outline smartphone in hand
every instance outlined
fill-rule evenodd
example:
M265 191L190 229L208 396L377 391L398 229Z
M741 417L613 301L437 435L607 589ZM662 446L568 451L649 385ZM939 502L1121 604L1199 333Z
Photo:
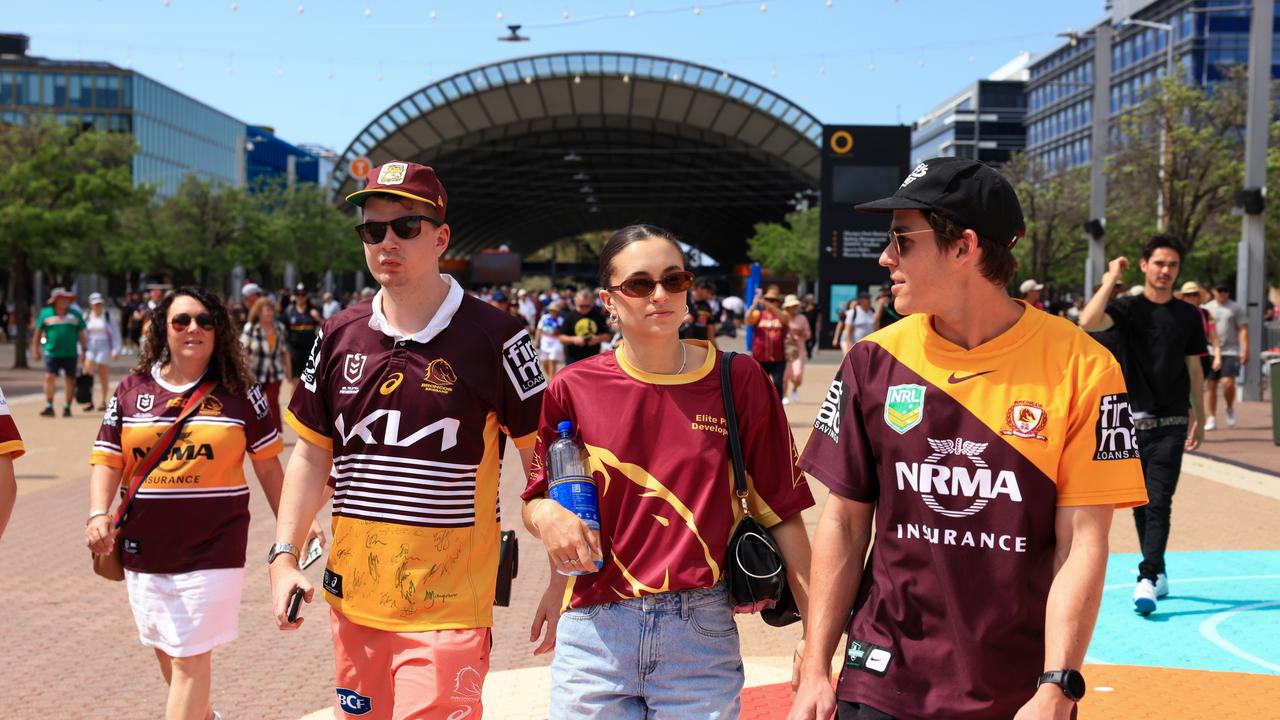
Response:
M300 606L304 596L304 592L302 588L296 587L291 595L287 611L287 621L292 623L297 621Z

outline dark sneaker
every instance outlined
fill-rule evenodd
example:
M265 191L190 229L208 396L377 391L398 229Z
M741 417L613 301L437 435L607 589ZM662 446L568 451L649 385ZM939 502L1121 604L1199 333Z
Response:
M47 406L40 414L41 416L46 417L54 417L56 414L52 406Z
M63 417L72 417L71 409L69 406L64 406L62 414Z

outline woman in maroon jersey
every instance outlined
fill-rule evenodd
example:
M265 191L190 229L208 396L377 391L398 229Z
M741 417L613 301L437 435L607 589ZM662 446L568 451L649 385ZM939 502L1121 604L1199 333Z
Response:
M601 253L601 303L619 324L623 341L615 350L575 363L557 374L544 394L534 469L524 494L526 526L543 541L558 572L588 572L568 579L555 573L533 622L532 640L548 630L536 653L554 649L550 717L561 719L639 717L737 718L743 674L737 627L723 581L727 543L736 520L719 368L723 357L707 340L680 340L678 334L692 277L676 239L660 228L638 224L615 232ZM800 609L805 608L809 544L800 512L814 503L803 475L796 470L790 428L774 388L757 363L743 356L732 363L732 385L751 487L752 514L771 529L782 550ZM562 420L571 420L587 453L599 500L600 533L598 539L577 516L546 498L548 479L547 451Z
M127 590L141 644L153 648L168 688L166 718L221 718L210 706L212 649L236 638L249 525L249 491L242 468L247 454L273 512L277 509L284 475L278 457L284 447L263 395L246 364L239 337L221 300L201 288L182 287L167 295L155 308L151 330L144 334L139 363L132 373L119 383L109 403L91 454L90 509L83 537L95 554L106 555L120 542ZM131 481L141 460L175 420L190 394L210 379L217 382L182 426L171 450L141 486L120 530L114 529L111 507L125 480ZM311 536L324 538L321 527L313 522Z

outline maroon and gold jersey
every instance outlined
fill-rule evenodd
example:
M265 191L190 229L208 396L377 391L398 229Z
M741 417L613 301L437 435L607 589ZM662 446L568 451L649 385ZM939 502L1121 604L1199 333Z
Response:
M1043 665L1046 603L1054 568L1056 509L1065 506L1108 505L1127 507L1144 503L1146 498L1123 376L1112 355L1068 321L1028 308L1014 328L968 352L938 336L925 315L913 315L864 339L849 351L821 406L799 465L841 497L876 505L874 541L848 628L849 641L837 696L901 717L1009 718L1033 695Z
M532 447L545 380L529 336L520 320L465 294L452 280L449 294L430 324L412 337L399 337L380 312L381 295L335 315L322 328L285 418L304 440L332 451L333 537L323 583L327 600L354 623L395 632L491 627L499 544L498 479L501 432L512 436L518 447Z
M24 454L25 450L22 439L10 413L9 408L2 391L0 391L0 455L10 455L13 460Z
M623 353L606 353L574 364L555 375L544 399L533 470L523 497L527 500L548 493L547 449L557 437L556 426L562 420L572 421L587 452L598 490L604 568L592 574L569 578L563 608L580 607L664 592L711 587L724 576L726 546L740 511L734 494L724 407L720 386L720 353L711 350L702 366L680 375L651 375L629 365ZM772 526L814 504L804 476L795 466L796 454L786 416L769 380L755 361L742 355L733 362L732 379L753 515L765 526ZM686 340L686 344L708 347L707 341Z
M249 519L249 491L243 471L245 454L256 460L273 458L283 451L283 443L269 416L268 405L258 385L244 395L233 395L219 385L204 398L199 409L186 420L173 447L141 486L117 540L121 544L124 567L146 573L177 573L208 569L244 567ZM175 386L163 381L155 368L149 375L131 374L119 383L109 403L91 454L90 464L122 469L122 498L140 462L180 414L186 396L196 385Z

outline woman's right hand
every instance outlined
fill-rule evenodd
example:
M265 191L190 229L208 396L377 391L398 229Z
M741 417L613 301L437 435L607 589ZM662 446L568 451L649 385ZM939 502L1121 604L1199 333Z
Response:
M533 522L556 569L565 572L573 571L594 572L598 569L594 563L603 559L598 532L591 530L582 519L552 499L546 498L533 511Z
M87 547L96 555L108 555L113 551L116 532L112 527L112 518L108 515L99 515L89 521L85 529L85 538Z

